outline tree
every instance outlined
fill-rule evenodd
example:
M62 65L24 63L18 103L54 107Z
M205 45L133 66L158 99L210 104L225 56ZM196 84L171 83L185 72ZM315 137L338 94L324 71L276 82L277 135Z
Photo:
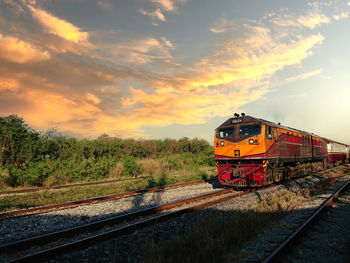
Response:
M0 164L5 165L14 165L18 167L23 166L25 163L38 157L38 148L39 134L36 132L25 123L24 120L16 115L11 115L6 117L0 117Z

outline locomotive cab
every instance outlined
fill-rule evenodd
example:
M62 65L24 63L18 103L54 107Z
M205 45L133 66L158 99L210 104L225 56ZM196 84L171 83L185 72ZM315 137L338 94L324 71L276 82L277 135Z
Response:
M218 176L219 180L222 184L226 184L240 186L253 186L262 184L263 160L263 155L265 151L265 127L261 120L248 116L238 116L229 119L216 129L214 141L216 163L218 168Z
M261 152L263 152L264 144L263 132L264 126L260 120L247 116L243 116L241 117L231 118L224 123L216 129L216 135L214 141L215 150L215 154L217 159L228 159L226 158L235 159L240 159L245 156L249 156L258 154Z

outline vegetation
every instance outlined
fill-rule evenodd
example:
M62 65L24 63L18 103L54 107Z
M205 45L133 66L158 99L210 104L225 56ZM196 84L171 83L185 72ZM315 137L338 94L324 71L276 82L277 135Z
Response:
M197 171L200 167L214 167L213 147L205 140L196 138L194 139L184 138L177 140L172 139L156 140L143 140L112 138L105 134L94 140L82 140L68 137L54 130L43 132L37 132L26 124L23 119L14 114L6 117L0 117L0 189L23 186L46 186L57 185L74 182L91 181L108 178L125 177L136 175L158 175L166 173Z

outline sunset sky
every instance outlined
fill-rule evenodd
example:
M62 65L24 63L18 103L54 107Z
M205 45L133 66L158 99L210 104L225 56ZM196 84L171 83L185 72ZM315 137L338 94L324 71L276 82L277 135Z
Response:
M29 125L39 131L54 128L71 136L82 138L95 138L104 133L113 136L127 138L163 138L200 137L212 142L214 129L236 112L240 112L318 134L350 145L350 1L258 0L104 0L97 1L83 0L0 0L0 116L16 114L24 118Z

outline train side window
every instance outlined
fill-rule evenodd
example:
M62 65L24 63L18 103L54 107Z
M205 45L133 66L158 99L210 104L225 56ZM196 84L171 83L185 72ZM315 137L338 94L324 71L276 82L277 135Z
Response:
M271 141L272 137L272 128L270 126L266 126L266 138L270 139Z
M277 133L276 128L273 128L273 137L274 141L277 141Z

